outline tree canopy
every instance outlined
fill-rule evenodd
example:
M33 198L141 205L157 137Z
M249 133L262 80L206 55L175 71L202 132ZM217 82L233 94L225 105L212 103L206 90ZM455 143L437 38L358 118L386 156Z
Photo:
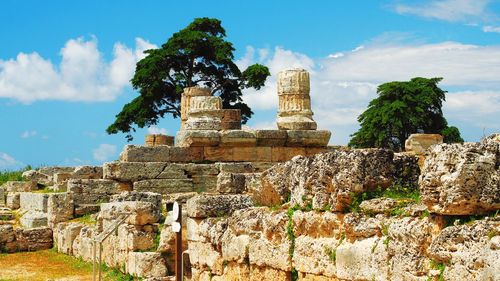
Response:
M234 62L233 47L231 43L225 40L226 34L219 19L203 18L197 18L185 28L173 34L161 48L144 51L148 55L137 63L135 73L131 81L133 88L139 91L140 95L124 106L121 112L116 115L116 121L105 130L110 134L121 132L127 133L127 140L133 140L131 133L135 131L134 125L141 128L157 124L166 114L170 114L175 118L180 116L180 100L184 88L198 85L212 88L213 94L221 96L223 108L232 109L240 109L242 114L242 122L245 123L253 114L251 108L242 101L242 90L246 88L260 89L270 74L268 68L259 64L251 65L242 72Z
M371 101L367 109L358 118L360 129L352 135L348 146L359 148L376 147L390 148L399 151L404 148L404 142L412 133L434 133L443 134L445 142L464 142L457 127L449 127L442 111L442 103L445 99L445 91L436 86L443 78L425 78L417 77L407 81L396 81L378 85L377 92L379 96Z

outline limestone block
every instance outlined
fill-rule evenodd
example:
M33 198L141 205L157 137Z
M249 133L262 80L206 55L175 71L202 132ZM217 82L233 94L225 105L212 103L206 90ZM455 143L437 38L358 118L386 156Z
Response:
M126 252L137 251L143 251L154 248L155 244L154 240L156 235L155 229L141 226L133 225L122 225L118 227L117 236L118 244L118 248Z
M128 184L122 183L116 181L104 179L72 179L68 181L68 192L73 193L74 195L74 203L78 205L85 204L93 204L107 202L109 201L111 195L119 193L131 189Z
M223 237L228 226L228 223L226 219L216 218L197 219L195 218L187 218L186 222L187 234L186 238L190 241L199 242L209 243L217 250L221 250Z
M53 176L53 180L56 185L62 185L66 183L72 176L72 174L70 173L55 173Z
M215 273L219 275L223 273L223 264L224 262L222 258L221 253L214 249L211 243L197 242L193 241L188 243L188 247L190 256L190 261L192 266L199 269L208 267Z
M231 162L234 160L233 157L233 148L231 147L205 147L204 150L204 159L207 161L220 161Z
M237 161L237 162L241 161L248 162L271 162L271 147L234 147L233 150L233 161Z
M329 212L306 212L298 210L294 212L292 219L293 221L293 229L295 237L304 236L308 236L314 238L336 238L338 241L344 231L342 219L343 215L335 213Z
M162 205L162 195L157 193L151 192L144 192L130 191L126 191L128 192L124 192L111 196L110 202L114 202L135 201L148 202L152 204L154 209L161 209Z
M391 270L392 278L400 280L413 280L420 276L424 276L428 271L426 254L429 246L435 237L438 235L441 228L440 225L429 217L421 218L405 217L394 221L388 225L388 238L384 238L385 245L388 253L391 258Z
M100 166L79 166L74 169L74 170L72 174L72 178L77 179L101 179L103 176L103 168Z
M222 116L222 101L220 97L210 96L198 96L194 97L191 97L190 104L189 112L189 116L183 127L184 130L221 130Z
M336 277L336 272L335 261L332 256L332 252L336 250L339 244L339 240L335 238L312 238L308 236L300 236L295 239L295 245L293 255L293 264L296 269L301 272L311 273L331 277Z
M390 213L392 209L398 206L398 200L390 198L386 198L382 197L380 198L376 198L368 200L364 200L359 206L364 213L375 214L388 214Z
M212 164L200 164L190 163L188 164L183 164L183 168L188 174L193 176L196 175L217 175L219 172L218 167Z
M220 142L220 133L216 130L188 130L184 131L179 131L176 136L176 142L179 147L203 147L218 146Z
M249 259L249 245L252 238L248 235L235 235L230 231L226 231L222 239L222 245L221 249L223 259L227 261L235 261L239 263L243 263Z
M310 205L314 209L322 209L328 207L332 210L341 211L352 201L351 194L364 192L379 187L385 188L392 184L393 180L394 169L392 160L393 152L389 150L379 149L358 150L334 151L309 158L298 156L287 162L276 165L262 173L262 182L260 194L253 194L254 198L260 198L259 203L265 205L281 204L291 197L291 205L297 204L304 207Z
M191 97L196 96L211 96L211 89L209 88L195 87L188 87L186 88L185 88L181 96L181 130L184 129L185 122L188 120L189 114L190 103Z
M184 193L172 193L167 195L163 195L163 203L169 203L178 202L184 204L191 198L199 194L196 192L186 192L188 193L182 192Z
M331 136L331 132L326 130L313 130L315 131L307 130L287 130L287 135L286 146L295 147L325 147L327 146Z
M444 275L444 280L469 280L471 276L475 276L477 280L497 280L499 271L498 260L500 256L500 221L497 219L485 219L468 224L445 227L432 242L428 250L429 254L436 262L446 264Z
M310 89L309 74L306 70L302 69L287 69L289 70L284 70L279 73L278 84L277 83L278 90L278 94L300 93L301 94L309 94Z
M49 195L47 205L47 213L48 225L53 228L57 223L62 222L69 220L73 218L74 211L74 207L73 194L65 192L67 193L54 193Z
M6 201L5 202L6 198L6 194L3 188L0 188L0 206L5 205Z
M119 202L105 203L101 204L101 210L99 214L99 220L113 220L117 218L120 214L127 213L131 213L127 218L126 223L134 225L144 225L148 224L157 223L161 216L161 209L155 209L153 204L149 202L133 201L125 201L123 202Z
M54 166L50 166L48 167L42 167L38 169L39 172L47 175L52 176L57 173L71 173L73 172L75 168L73 167L64 167Z
M174 137L161 134L147 134L145 137L145 146L152 147L162 145L174 146Z
M345 242L339 245L336 249L336 266L337 268L336 277L340 279L361 280L390 280L391 278L389 274L389 256L381 238L377 237L372 237L366 239L354 241L353 243ZM396 280L412 280L410 279L393 279Z
M149 191L164 194L183 192L190 192L194 191L193 184L193 179L152 179L150 180L143 180L135 182L134 181L133 188L136 191Z
M401 185L409 187L416 189L418 188L418 180L420 173L419 161L419 157L410 153L403 152L405 153L395 153L393 161L395 168L395 176L401 184Z
M306 148L302 147L272 147L271 150L271 158L272 162L283 162L291 160L294 157L299 155L306 156ZM287 131L283 131L281 132L285 132Z
M116 161L114 162L108 162L103 164L103 174L104 179L108 179L131 182L146 179L150 179L157 178L158 175L161 174L166 167L165 163L150 162L152 163L144 162L120 162Z
M221 132L220 145L222 147L251 147L256 146L256 136L253 131L239 130L227 130Z
M246 179L244 174L221 172L217 177L217 192L222 193L234 193L236 194L245 192L245 179Z
M56 242L58 252L60 252L69 255L73 255L73 243L79 234L84 225L79 223L70 223L65 222L57 224L54 230L55 244Z
M239 173L253 173L254 171L253 163L249 162L231 163L219 162L220 163L215 163L215 165L220 172Z
M211 193L216 192L217 180L217 176L207 175L194 175L192 176L193 186L193 190L199 193L202 192L207 192Z
M5 225L0 225L0 246L4 245L4 244L13 242L15 239L15 233L14 229L12 225L7 224Z
M9 221L14 219L14 216L11 209L6 207L0 206L0 221Z
M171 146L162 146L150 147L131 145L126 145L120 155L120 160L126 162L170 162L170 154Z
M370 217L370 216L358 213L349 213L344 216L344 221L343 226L345 233L346 238L350 240L367 238L375 236L382 236L382 228L386 229L390 225L392 221L384 219L384 217L380 216Z
M37 182L29 181L8 181L2 185L2 189L6 191L7 192L27 192L38 189L36 183Z
M16 238L15 245L17 251L33 251L44 250L52 248L53 244L53 233L51 229L47 227L40 227L38 228L25 229L19 228L15 230L16 234Z
M20 195L20 208L27 211L29 210L43 212L47 212L48 194L36 193L25 192L21 192Z
M280 130L255 130L255 134L257 139L257 146L261 146L280 147L285 146L287 135L286 131Z
M200 162L204 160L204 147L171 147L170 150L170 156L169 161L174 162L182 162L186 163L195 162Z
M493 134L478 143L452 144L443 144L432 146L425 161L419 180L422 202L428 206L430 212L451 215L463 215L480 214L500 209L500 136L497 140Z
M81 228L79 235L75 239L73 243L73 254L75 257L80 258L86 261L92 261L93 257L93 238L98 234L95 228L89 226L85 226Z
M249 260L250 264L259 266L260 267L269 267L285 271L291 271L291 258L289 252L291 246L289 240L283 240L281 244L276 244L264 238L256 239L250 241L249 246Z
M6 198L6 206L11 209L15 210L20 208L20 193L18 192L8 192Z
M239 109L222 109L222 116L221 129L224 130L240 130L241 128L241 110Z
M23 227L28 228L33 228L44 227L48 225L48 222L47 213L31 210L27 212L20 218L20 222Z
M174 254L176 250L176 246L175 242L176 238L176 233L172 231L172 227L170 225L166 224L165 225L161 230L160 236L160 240L157 251L160 252ZM187 247L187 241L186 243L186 249ZM185 238L183 241L184 242Z
M33 181L33 182L49 186L53 185L53 180L51 175L44 174L36 170L29 170L22 173L23 178L27 179L29 181Z
M75 217L82 216L89 214L94 214L99 212L100 210L100 205L98 204L77 204L79 205L75 205L74 214Z
M271 280L275 280L292 281L291 276L289 272L269 267L262 267L254 265L250 265L250 281Z
M228 215L239 209L244 209L253 206L253 203L250 197L246 195L205 195L207 194L193 197L187 201L187 210L189 217L196 218L214 217L218 217Z
M405 142L405 152L412 152L418 155L423 155L430 146L443 143L443 137L438 134L411 134Z
M168 275L168 272L165 261L161 254L156 252L128 252L128 259L126 265L126 272L136 277L164 277Z

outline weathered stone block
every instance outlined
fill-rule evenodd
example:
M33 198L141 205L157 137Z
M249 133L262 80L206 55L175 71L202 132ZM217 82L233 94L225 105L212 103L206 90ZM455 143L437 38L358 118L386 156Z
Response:
M12 210L21 208L20 207L20 193L16 192L9 192L6 197L6 206L9 208L14 209Z
M54 231L55 243L56 243L58 251L65 254L72 255L73 253L73 243L76 238L79 234L84 225L79 223L63 223L58 223Z
M204 147L171 147L170 150L170 157L169 161L174 162L184 162L182 163L191 162L200 162L204 160Z
M244 174L221 172L217 177L217 192L222 193L236 193L236 194L245 192L245 179L246 179Z
M14 216L11 209L6 207L0 206L0 221L9 221L14 219Z
M250 197L246 195L200 195L192 198L187 201L187 210L189 217L195 218L216 217L228 215L239 209L244 209L253 206L253 203Z
M294 157L299 155L306 156L306 148L302 147L272 147L271 150L271 161L274 162L283 162L291 160Z
M15 249L13 250L22 251L31 251L44 250L52 248L53 244L53 231L49 228L42 227L38 228L25 229L19 228L15 230L16 234Z
M31 228L44 227L48 225L48 223L47 214L43 212L30 210L23 215L20 220L21 225L26 228Z
M312 238L308 236L300 236L295 239L295 244L293 256L293 260L294 266L298 271L331 277L336 277L336 272L335 262L333 259L332 254L336 249L339 243L339 240L334 238Z
M2 185L2 189L6 191L7 192L27 192L38 189L37 186L36 182L30 181L8 181Z
M203 147L218 146L220 142L220 133L216 130L188 130L184 131L179 131L176 136L176 142L179 147Z
M287 137L287 132L282 130L255 130L255 134L257 139L257 146L279 147L285 146L286 141Z
M285 271L291 271L291 257L289 251L291 246L289 240L284 240L279 244L274 243L264 238L259 239L251 240L249 244L249 260L250 264L259 266L260 267L270 267L275 269L279 269Z
M224 262L220 253L213 247L211 243L197 242L193 241L188 243L188 247L190 255L190 261L194 268L204 268L209 267L211 270L213 272L220 275L223 271L223 264Z
M100 210L100 205L98 204L77 204L79 205L75 205L74 214L74 216L83 216L89 214L94 214L99 212Z
M129 213L131 214L127 217L126 223L134 225L143 225L157 223L161 216L161 210L156 208L153 204L149 202L133 201L126 201L122 202L118 202L106 203L101 204L101 210L99 214L99 219L109 220L113 220L117 218L120 214Z
M73 179L68 181L68 192L73 193L74 195L74 203L78 205L85 204L94 204L99 203L108 202L111 195L126 191L131 189L128 184L115 181L111 180L99 179Z
M48 186L53 185L52 173L51 175L44 174L36 170L31 170L23 172L22 176L26 179L33 182L42 184Z
M48 194L36 193L25 192L21 192L20 195L20 208L24 210L27 210L43 212L47 212Z
M15 239L15 233L14 229L12 225L7 224L5 225L0 225L0 246L7 243L13 242Z
M103 176L103 168L100 166L79 166L74 169L74 170L72 174L72 178L77 179L101 179Z
M0 188L0 206L5 205L6 201L4 200L6 200L6 196L5 192L3 188Z
M162 205L162 195L157 193L151 192L143 192L131 191L129 192L124 192L112 196L110 202L114 202L135 201L148 202L152 204L154 209L161 209Z
M181 179L186 177L181 165L175 164L170 164L154 162L108 162L103 165L105 179L110 179L127 182L131 182L148 179L154 179L158 178L165 179Z
M125 270L130 274L136 277L164 277L168 275L168 271L166 266L165 261L161 254L156 252L129 252Z
M221 132L220 145L222 147L252 147L256 145L256 136L253 131L239 130L227 130Z
M47 208L47 213L48 225L53 228L57 223L62 222L69 220L73 217L74 212L74 208L73 193L53 193L48 197Z
M220 172L239 173L252 173L254 172L254 168L252 163L250 162L230 163L218 162L220 163L215 163L215 165L218 169Z
M411 134L405 142L405 151L414 153L418 155L423 155L430 146L443 143L443 136L436 134Z
M240 130L241 128L241 110L239 109L222 109L222 116L221 129L224 130Z
M223 161L232 162L233 160L233 148L231 147L205 147L204 150L204 160L209 161Z
M133 187L134 191L149 191L158 193L163 194L175 193L180 192L189 192L194 191L193 186L193 179L152 179L150 180L145 180L134 182Z
M477 143L453 144L442 144L431 147L423 167L419 180L422 202L427 205L431 212L450 215L464 215L479 214L500 209L500 135L493 135Z
M120 160L126 162L170 162L170 154L171 146L162 146L150 147L131 145L126 145L120 155Z
M237 161L237 162L241 161L246 162L271 162L271 147L234 147L233 150L233 161Z
M287 130L287 135L286 146L293 147L325 147L327 146L331 136L331 132L326 130Z

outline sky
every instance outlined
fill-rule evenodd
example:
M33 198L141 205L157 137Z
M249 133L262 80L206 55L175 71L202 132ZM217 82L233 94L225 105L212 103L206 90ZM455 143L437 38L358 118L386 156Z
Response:
M256 113L247 125L252 128L274 128L278 103L276 77L279 71L289 68L304 68L310 72L312 108L319 128L332 131L331 145L345 145L359 127L357 118L366 108L370 100L377 97L376 87L384 82L409 80L413 77L443 77L440 87L448 92L442 108L449 124L458 127L466 141L477 141L486 135L500 131L500 0L467 0L297 1L293 0L215 1L129 1L125 0L47 1L1 0L0 7L0 118L2 129L0 135L0 170L13 170L27 165L38 166L57 165L61 166L96 165L115 160L126 144L125 134L109 135L105 132L123 106L139 94L129 86L136 62L144 57L143 51L162 45L172 34L186 26L196 17L211 17L220 19L227 34L227 40L234 44L236 64L242 69L254 63L268 65L272 75L261 90L245 90L244 99ZM154 127L138 129L131 144L143 144L146 133L160 133L175 135L181 120L167 117Z

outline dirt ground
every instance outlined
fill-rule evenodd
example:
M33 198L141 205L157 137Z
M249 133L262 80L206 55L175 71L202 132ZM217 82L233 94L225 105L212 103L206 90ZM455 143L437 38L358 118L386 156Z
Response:
M46 251L28 252L9 254L0 254L0 281L53 281L92 281L92 264L84 262L72 257L58 253L53 250L44 250ZM105 280L118 280L122 278L112 278L108 272Z

